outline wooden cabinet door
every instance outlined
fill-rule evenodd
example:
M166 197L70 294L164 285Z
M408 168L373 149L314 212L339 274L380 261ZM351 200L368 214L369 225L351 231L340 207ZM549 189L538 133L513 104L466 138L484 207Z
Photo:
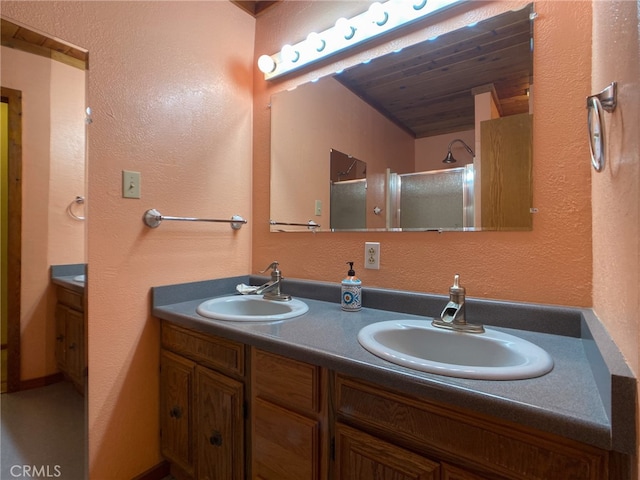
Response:
M481 122L481 168L480 173L481 209L481 227L492 230L532 229L532 214L530 210L533 205L532 182L532 114L524 113Z
M254 400L252 407L253 411L252 434L252 473L254 479L277 480L320 480L320 425L318 421L296 413L258 398Z
M67 308L66 317L66 368L70 377L79 385L83 385L84 349L84 313Z
M55 314L56 332L55 355L58 368L63 371L66 371L66 319L68 308L58 304L56 307Z
M358 430L346 426L342 424L336 424L336 479L341 480L440 480L440 464L409 451L378 439Z
M58 367L69 376L72 380L80 385L83 383L84 355L84 314L63 305L58 304L56 307L55 319L56 317L56 337L55 354Z
M194 467L192 435L192 423L193 415L191 399L193 394L193 387L195 363L162 349L161 356L160 395L161 451L164 457L176 464L190 475L193 475Z
M196 366L196 427L197 475L198 480L244 480L244 440L243 407L244 400L242 383L203 367Z

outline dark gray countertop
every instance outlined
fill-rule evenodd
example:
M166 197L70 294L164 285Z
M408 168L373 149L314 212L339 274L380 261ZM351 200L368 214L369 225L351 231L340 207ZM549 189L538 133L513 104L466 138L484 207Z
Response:
M517 335L545 349L554 358L554 368L550 373L534 379L499 381L462 379L420 372L390 363L368 352L357 342L357 333L364 326L375 322L404 318L423 319L444 306L448 297L390 290L363 289L363 309L359 312L343 312L339 303L339 284L287 279L283 290L306 302L310 309L305 315L293 319L273 322L233 322L208 319L196 313L196 308L202 301L217 296L233 294L238 283L259 285L264 277L240 277L153 288L153 316L191 329L227 338L409 393L539 429L606 449L629 453L635 451L635 379L593 314L589 310L468 299L467 318L473 322L488 325L497 330ZM503 325L518 326L516 331ZM424 312L424 316L416 315L416 310Z
M81 282L74 279L79 275L85 275L86 269L85 264L70 264L66 265L51 265L51 279L53 283L64 287L78 293L84 293L85 289L85 282Z

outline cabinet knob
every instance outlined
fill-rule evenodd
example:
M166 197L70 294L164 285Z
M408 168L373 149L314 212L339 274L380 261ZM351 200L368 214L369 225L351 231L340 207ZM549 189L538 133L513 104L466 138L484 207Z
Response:
M221 433L217 431L214 431L209 440L211 445L216 446L221 446L223 441Z
M174 406L174 407L170 409L169 413L170 417L178 419L182 416L182 409L178 406Z
M76 344L75 343L71 343L73 344L70 344L68 348L71 350L74 350L76 348Z
M64 339L64 335L60 334L57 337L56 335L56 340L60 342L62 342Z

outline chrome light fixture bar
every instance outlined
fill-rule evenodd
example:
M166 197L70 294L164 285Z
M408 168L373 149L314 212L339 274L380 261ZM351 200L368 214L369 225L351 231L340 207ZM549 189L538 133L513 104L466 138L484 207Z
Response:
M262 55L258 60L258 67L264 74L266 80L273 79L371 39L395 29L460 3L465 0L389 0L383 3L378 2L372 3L368 10L350 19L339 18L334 26L320 33L311 32L305 40L293 45L285 45L280 52L270 55Z

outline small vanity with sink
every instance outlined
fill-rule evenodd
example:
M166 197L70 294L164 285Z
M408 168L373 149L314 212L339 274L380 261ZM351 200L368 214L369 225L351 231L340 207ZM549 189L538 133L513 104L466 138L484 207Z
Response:
M80 393L84 394L86 385L87 365L86 340L86 297L85 293L86 277L86 266L82 264L72 264L68 265L57 265L51 266L51 280L56 286L56 293L57 301L55 313L56 331L56 338L55 353L57 366L67 379L71 381Z
M262 296L233 294L239 284L264 285L264 277L247 276L153 288L153 315L162 322L161 377L161 446L176 478L344 479L384 478L457 479L557 479L630 480L629 458L635 450L635 379L591 310L466 299L466 316L468 321L484 325L485 333L468 333L431 325L434 319L445 319L444 308L453 297L369 288L363 289L364 307L360 312L342 312L338 284L287 279L281 287L294 303L264 300ZM283 320L277 317L298 302L308 309Z

